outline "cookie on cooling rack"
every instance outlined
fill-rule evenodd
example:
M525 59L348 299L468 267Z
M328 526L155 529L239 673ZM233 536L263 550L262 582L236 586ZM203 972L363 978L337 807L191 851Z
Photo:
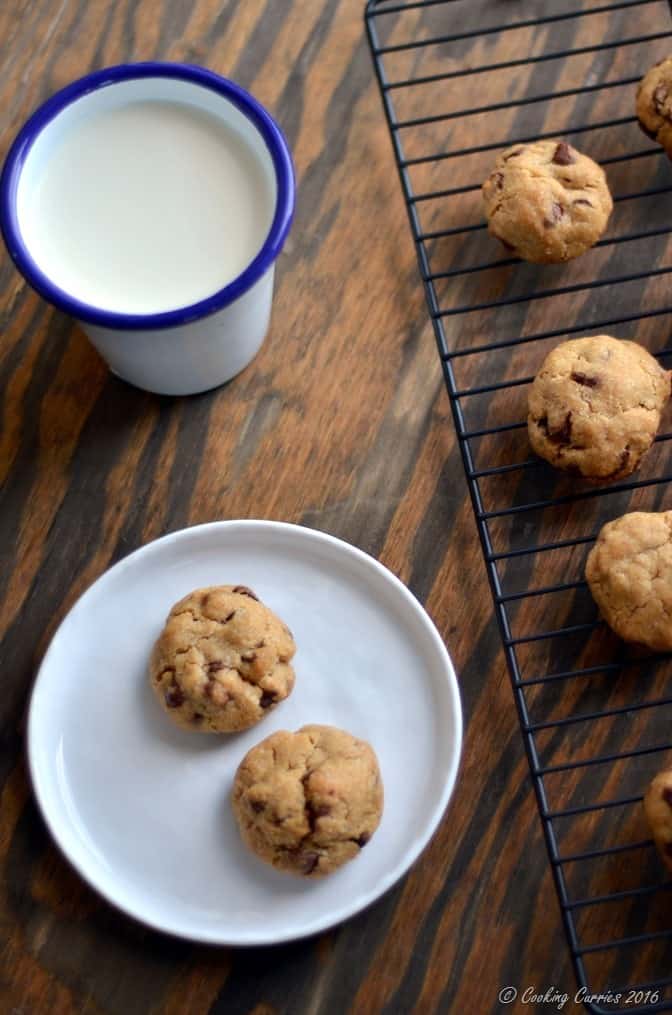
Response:
M272 708L288 696L294 686L294 672L290 662L295 652L295 643L287 627L248 587L226 585L194 590L171 609L164 628L153 649L149 667L151 685L161 705L173 722L186 729L203 732L232 732L246 729L260 721Z
M571 471L596 482L607 482L623 478L634 471L653 442L659 426L662 411L670 395L670 376L644 348L635 342L602 335L570 340L554 348L545 359L531 387L528 398L528 434L533 450L557 468Z
M557 263L573 259L592 247L603 234L613 207L612 199L603 170L598 164L563 141L540 141L533 143L515 145L500 154L482 190L489 231L511 251L524 260L537 263Z
M672 651L672 511L662 512L630 512L604 525L587 560L585 573L591 593L605 620L615 633L626 641L643 645L655 651Z
M278 731L251 749L240 764L234 780L232 806L244 842L261 859L281 871L314 878L329 874L358 855L371 838L379 824L383 806L383 788L376 756L369 744L340 729L323 725L307 725L296 732Z
M672 158L672 57L668 57L658 63L649 70L638 86L636 100L636 111L641 129L664 148L670 158Z
M670 871L672 871L672 769L663 771L656 776L650 784L644 797L644 809L655 842L661 857Z

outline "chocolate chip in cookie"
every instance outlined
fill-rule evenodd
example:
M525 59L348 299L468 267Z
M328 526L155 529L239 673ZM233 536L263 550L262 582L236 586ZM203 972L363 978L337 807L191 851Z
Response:
M560 142L555 149L552 160L555 164L564 166L574 164L576 161L576 155L573 149L565 142Z

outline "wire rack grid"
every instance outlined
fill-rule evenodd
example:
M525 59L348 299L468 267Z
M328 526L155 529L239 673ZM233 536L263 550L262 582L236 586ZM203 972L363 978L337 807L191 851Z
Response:
M669 888L642 817L642 792L672 746L668 727L672 697L664 680L668 660L625 650L600 621L586 587L582 566L602 523L630 509L662 510L672 474L667 432L660 433L645 465L629 480L595 488L558 475L528 454L524 396L539 364L552 345L570 336L605 333L638 339L664 362L672 303L667 292L672 260L672 175L663 151L638 132L633 91L645 70L669 52L672 29L669 0L558 0L547 14L532 0L369 0L365 16L367 33L451 406L566 935L579 985L588 996L602 996L586 1006L596 1012L672 1010L672 917ZM484 229L479 190L496 152L511 143L565 137L606 166L616 206L606 237L573 265L527 266L503 254Z

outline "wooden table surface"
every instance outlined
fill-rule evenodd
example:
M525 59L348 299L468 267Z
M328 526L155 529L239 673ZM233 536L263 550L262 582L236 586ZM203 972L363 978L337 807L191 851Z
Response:
M78 76L107 64L151 58L201 63L249 88L278 117L295 156L299 200L294 227L279 264L271 332L254 363L223 389L188 399L161 398L138 391L111 376L76 324L46 306L24 283L3 254L0 276L2 302L0 474L2 731L0 825L2 954L0 1008L16 1014L241 1014L496 1012L502 986L575 989L530 784L450 413L364 34L362 0L20 0L0 6L2 155L27 115L52 92ZM467 737L458 787L446 819L410 874L365 912L321 937L279 947L236 951L191 945L142 928L107 905L75 875L53 846L31 796L24 758L24 722L32 678L53 630L79 595L112 563L148 541L186 525L227 518L277 518L321 529L364 548L399 575L426 606L450 649L460 677ZM549 1011L544 1005L511 1006L508 1011Z

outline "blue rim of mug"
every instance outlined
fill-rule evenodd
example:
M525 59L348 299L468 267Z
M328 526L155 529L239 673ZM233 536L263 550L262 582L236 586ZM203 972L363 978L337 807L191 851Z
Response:
M205 68L188 64L157 62L145 62L114 66L86 75L60 90L35 111L22 128L11 146L0 177L0 229L12 261L28 282L45 300L74 317L88 323L116 330L148 330L183 325L207 316L229 305L254 285L271 266L282 249L292 222L295 200L295 186L293 164L287 141L277 123L255 98L238 85ZM77 299L53 283L33 259L23 239L18 221L16 198L21 173L32 146L44 128L68 107L91 92L129 80L153 77L177 79L201 86L217 93L234 105L252 122L265 142L273 163L277 187L276 207L270 230L259 252L241 274L210 296L191 305L153 314L127 314L102 309Z

